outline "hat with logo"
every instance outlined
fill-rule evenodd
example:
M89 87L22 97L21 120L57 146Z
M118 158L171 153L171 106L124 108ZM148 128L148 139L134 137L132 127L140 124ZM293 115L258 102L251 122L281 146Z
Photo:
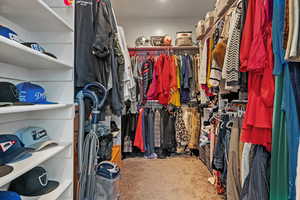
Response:
M19 92L16 86L13 84L9 82L0 82L0 106L18 105L33 105L29 103L27 103L19 102Z
M53 58L57 59L57 57L51 53L47 52L44 48L37 43L33 42L23 42L22 44L30 48L45 54Z
M13 40L17 42L20 42L20 38L19 40L17 33L8 28L4 26L0 25L0 35L11 40Z
M0 165L3 165L8 163L12 163L18 161L23 160L27 158L32 155L29 152L30 150L24 147L24 145L16 135L7 134L4 134L0 135Z
M34 149L32 150L38 151L50 145L57 145L59 144L50 139L48 135L46 130L44 128L36 127L28 127L19 130L14 134L18 136L25 146L27 148Z
M45 93L45 89L39 85L28 82L24 82L22 83L21 83L16 86L19 92L19 100L20 102L38 104L55 104L57 103L47 101L47 99Z
M14 192L8 191L0 191L0 199L7 200L21 200L21 199L20 195Z
M59 182L55 181L52 181L48 180L48 176L47 172L44 168L40 167L36 167L31 170L14 180L10 185L10 186L9 190L12 191L16 192L21 195L26 196L40 196L49 193L53 191L59 186Z

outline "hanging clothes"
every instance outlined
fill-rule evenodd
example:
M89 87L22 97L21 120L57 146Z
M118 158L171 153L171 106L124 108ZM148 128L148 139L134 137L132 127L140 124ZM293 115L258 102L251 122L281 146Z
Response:
M154 142L154 146L157 148L159 148L161 145L161 131L160 127L161 123L161 117L160 112L161 111L157 110L155 112L154 128L154 134L155 134L154 138L155 138Z
M134 146L139 148L142 151L140 152L145 152L144 140L143 133L143 114L144 110L142 109L140 109L138 118L136 131L134 143Z
M227 199L234 200L240 200L241 187L240 168L240 134L241 124L238 119L233 122L233 126L231 132L229 150L228 157L229 163L228 161L227 180L226 186L227 194Z
M183 119L183 110L180 108L179 108L176 113L176 119L175 123L176 135L177 149L177 153L183 153L185 150L190 140L190 134L189 134Z
M180 97L180 93L179 88L180 90L180 85L178 85L178 75L180 72L177 59L175 56L171 56L170 71L170 81L171 85L170 86L170 97L169 104L171 104L178 107L181 106Z
M282 107L286 114L286 126L285 128L288 139L289 161L289 199L295 200L296 194L296 189L295 185L297 169L297 160L299 141L299 131L300 133L299 121L297 111L295 94L292 85L291 80L291 76L290 74L294 67L299 67L297 64L289 63L288 67L284 67L284 75L283 96L283 100Z
M238 6L241 6L239 0L238 5L233 12L230 24L231 24L229 32L229 37L227 45L223 68L222 76L225 81L225 89L233 91L237 91L238 90L240 85L239 81L240 79L239 68L240 64L239 59L240 53L239 55L240 47L241 25L241 20L242 12L240 7Z
M166 110L162 108L161 113L161 148L165 151L169 153L174 152L176 152L176 140L175 121L175 117Z
M203 48L199 47L202 49L201 52L200 68L199 75L199 83L202 84L206 84L207 71L207 67L208 51L208 45L209 39L206 39L203 44L202 42L201 44Z
M252 166L250 169L250 172L247 178L243 187L242 195L241 196L241 200L269 200L269 172L268 174L270 158L270 153L266 151L265 147L256 144L255 149L255 155Z
M286 118L285 114L282 110L283 88L283 75L279 75L281 76L276 76L276 83L274 107L273 131L272 148L271 166L270 189L270 200L279 200L288 199L289 193L289 184L288 165L289 161L288 158L289 154L288 149L288 140L286 131L285 126L285 122Z
M272 134L272 118L273 114L274 86L274 78L272 74L273 68L273 59L271 31L272 27L271 18L272 16L270 11L271 7L271 1L267 0L265 3L258 0L249 1L246 20L242 37L240 58L241 62L241 71L249 71L248 84L248 101L243 126L243 133L241 137L241 141L256 144L260 144L266 146L269 151L271 150ZM259 20L252 21L255 18ZM253 41L250 44L249 41Z

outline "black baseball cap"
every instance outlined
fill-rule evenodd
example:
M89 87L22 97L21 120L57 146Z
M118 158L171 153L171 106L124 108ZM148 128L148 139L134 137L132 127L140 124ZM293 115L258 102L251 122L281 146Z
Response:
M32 103L28 103L20 102L19 99L19 92L17 88L13 83L7 82L0 82L0 107L2 106L19 105L33 105Z
M22 43L23 45L35 50L40 52L53 58L57 59L57 57L53 54L48 52L42 47L37 43L33 42L24 42Z
M23 160L31 156L30 151L30 149L25 148L24 145L16 135L6 134L1 134L0 137L0 165L4 165L10 163L16 162L22 160Z
M40 167L36 167L11 182L9 190L17 193L24 196L40 196L46 194L47 194L53 191L59 186L59 182L55 181L52 181L48 180L48 176L47 172L44 168Z
M2 165L1 167L0 165L0 178L5 176L9 174L13 171L13 167L11 166L6 165Z

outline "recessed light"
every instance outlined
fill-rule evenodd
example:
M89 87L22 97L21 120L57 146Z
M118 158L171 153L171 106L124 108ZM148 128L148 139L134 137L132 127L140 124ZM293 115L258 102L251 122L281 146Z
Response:
M160 3L165 3L169 0L159 0Z

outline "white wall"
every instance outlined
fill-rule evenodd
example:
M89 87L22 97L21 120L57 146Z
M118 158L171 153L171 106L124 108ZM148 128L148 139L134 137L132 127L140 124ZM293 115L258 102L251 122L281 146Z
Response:
M175 44L176 32L181 31L191 31L195 32L195 26L197 23L198 19L193 18L173 19L167 18L163 19L153 18L143 18L139 19L127 18L118 18L118 24L123 26L125 33L127 41L128 47L134 47L136 38L140 36L145 36L147 37L159 35L163 35L167 34L171 36L173 40L173 45Z

